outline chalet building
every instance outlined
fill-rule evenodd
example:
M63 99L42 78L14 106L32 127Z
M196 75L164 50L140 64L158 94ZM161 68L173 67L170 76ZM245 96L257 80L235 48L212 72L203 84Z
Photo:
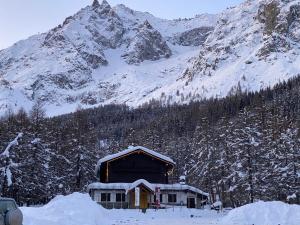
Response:
M169 178L172 173L176 163L170 158L154 151L143 147L131 147L127 149L115 154L107 156L99 160L96 169L96 175L100 182L90 184L88 188L92 199L106 208L140 208L142 209L158 207L162 208L176 206L184 206L190 208L199 208L208 202L208 194L197 188L188 185L183 182L177 183L170 183Z

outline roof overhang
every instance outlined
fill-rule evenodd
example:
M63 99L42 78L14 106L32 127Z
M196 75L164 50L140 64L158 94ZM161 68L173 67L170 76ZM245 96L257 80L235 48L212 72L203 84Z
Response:
M127 193L132 190L136 187L138 187L142 185L148 189L150 191L155 192L155 188L159 188L163 191L187 191L199 194L206 196L209 196L209 194L195 187L189 185L183 184L185 185L179 184L152 184L145 180L141 179L136 181L132 183L98 183L100 182L90 184L88 187L88 190L123 190Z

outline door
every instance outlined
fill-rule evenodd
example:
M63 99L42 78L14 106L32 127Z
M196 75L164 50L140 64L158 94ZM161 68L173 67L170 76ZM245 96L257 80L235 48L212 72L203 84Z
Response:
M187 208L195 208L196 204L195 206L195 198L187 198Z
M141 188L140 199L140 207L141 209L145 209L148 208L148 191L143 188Z

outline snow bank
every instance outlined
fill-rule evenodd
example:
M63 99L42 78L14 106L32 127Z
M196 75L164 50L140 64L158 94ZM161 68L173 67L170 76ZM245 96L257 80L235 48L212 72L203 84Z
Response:
M174 208L163 210L147 210L147 213L145 214L138 210L107 210L92 201L88 194L73 193L67 196L59 196L43 207L21 207L24 217L23 225L134 225L158 225L162 224L183 225L207 224L216 225L292 225L300 225L300 206L296 205L290 205L280 202L258 202L240 207L229 212L225 217L223 213L218 213L213 210L202 210L182 208Z
M204 210L190 209L178 207L167 209L158 210L158 211L149 208L145 214L138 210L123 210L119 209L107 210L92 201L88 194L75 193L67 196L59 196L43 207L21 207L24 217L23 225L163 225L167 224L178 225L185 225L206 224L217 225L223 214L215 211L206 209Z
M300 205L292 205L286 204L282 202L264 202L260 201L255 203L246 205L235 209L229 212L229 214L222 219L223 224L234 225L232 224L241 225L284 225L300 225Z
M107 211L97 204L98 203L93 202L88 194L73 193L73 194L66 196L59 196L55 198L45 206L37 208L31 207L21 207L24 217L23 225L104 225L108 224L106 219L106 215Z

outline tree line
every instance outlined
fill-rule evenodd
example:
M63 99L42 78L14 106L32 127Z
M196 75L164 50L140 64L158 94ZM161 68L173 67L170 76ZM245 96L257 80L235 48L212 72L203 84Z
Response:
M0 154L0 195L15 198L20 205L44 204L58 194L67 194L77 191L86 191L87 184L96 181L95 168L97 160L106 155L117 152L131 145L145 146L167 155L174 159L177 165L172 178L173 182L178 182L179 175L186 175L187 182L209 193L212 202L221 200L226 207L235 207L259 200L277 200L300 204L300 138L300 116L300 78L296 77L288 81L255 93L237 93L222 99L209 99L182 105L164 105L154 100L138 108L132 109L124 105L108 105L86 110L79 109L73 113L47 119L41 102L37 102L28 114L22 108L16 114L8 111L6 116L0 119L0 151L4 152L10 144L9 154ZM12 142L18 137L17 142Z

